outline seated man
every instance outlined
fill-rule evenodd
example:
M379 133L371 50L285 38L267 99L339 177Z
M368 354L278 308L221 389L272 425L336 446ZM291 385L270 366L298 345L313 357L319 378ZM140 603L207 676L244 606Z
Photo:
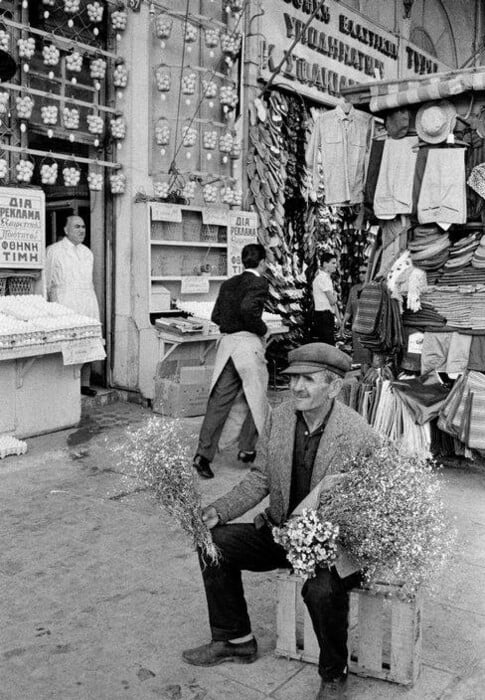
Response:
M213 539L221 554L219 564L200 562L208 605L212 639L211 643L183 652L183 659L193 665L210 666L226 661L249 663L257 658L257 644L252 634L241 579L241 570L264 571L290 566L284 549L273 541L272 526L281 525L310 493L319 493L335 484L344 461L361 449L367 448L375 433L360 415L336 400L346 372L350 367L350 357L325 343L311 343L290 351L288 373L293 401L282 403L268 419L260 444L259 455L252 469L237 486L203 510L203 518L212 531ZM306 581L302 591L320 647L319 671L322 680L317 699L344 698L347 681L347 659L348 591L360 582L360 573L342 549L333 567L319 569L315 577ZM254 524L226 524L258 504L269 493L269 508L255 518Z

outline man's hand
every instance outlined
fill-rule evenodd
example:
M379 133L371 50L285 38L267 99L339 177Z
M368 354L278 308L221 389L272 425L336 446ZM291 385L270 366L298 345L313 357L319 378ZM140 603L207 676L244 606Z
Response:
M214 506L209 506L202 509L202 519L209 529L211 529L216 526L219 522L219 517Z

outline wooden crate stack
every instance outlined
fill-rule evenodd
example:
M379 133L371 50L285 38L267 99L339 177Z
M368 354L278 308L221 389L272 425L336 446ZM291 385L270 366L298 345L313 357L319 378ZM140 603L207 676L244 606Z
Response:
M411 600L404 600L398 597L398 586L382 584L382 592L376 593L363 589L352 589L350 596L349 629L349 671L358 675L376 678L411 686L419 675L421 660L421 630L422 598L421 593ZM318 663L319 649L308 612L301 597L301 581L296 575L281 571L278 575L277 628L277 639L276 654L312 663Z

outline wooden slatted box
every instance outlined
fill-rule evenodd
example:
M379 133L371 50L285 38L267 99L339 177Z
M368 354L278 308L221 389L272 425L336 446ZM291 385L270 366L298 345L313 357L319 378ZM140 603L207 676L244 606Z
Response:
M420 593L412 600L402 600L396 595L397 587L392 585L382 585L382 592L376 593L363 589L352 589L350 596L349 629L349 670L358 675L376 678L411 686L419 675L421 660L421 629L422 597ZM312 663L318 663L319 649L310 618L301 596L302 581L296 576L287 572L278 572L277 637L276 654Z

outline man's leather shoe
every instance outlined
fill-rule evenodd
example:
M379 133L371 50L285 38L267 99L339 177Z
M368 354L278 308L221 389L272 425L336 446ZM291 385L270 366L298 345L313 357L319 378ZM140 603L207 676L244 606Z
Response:
M97 395L97 391L88 386L81 386L81 394L86 396L93 397Z
M320 688L316 696L316 700L347 700L347 681L348 677L346 673L330 681L322 679Z
M209 479L214 478L214 474L210 467L210 463L206 458L201 455L197 454L194 458L193 465L201 477Z
M252 640L242 643L232 643L224 641L213 641L209 643L192 649L186 650L182 653L182 657L187 663L198 666L212 666L220 664L224 662L231 662L243 664L251 663L257 659L257 641L253 638Z
M237 459L245 463L253 463L256 457L256 451L246 451L240 450Z

